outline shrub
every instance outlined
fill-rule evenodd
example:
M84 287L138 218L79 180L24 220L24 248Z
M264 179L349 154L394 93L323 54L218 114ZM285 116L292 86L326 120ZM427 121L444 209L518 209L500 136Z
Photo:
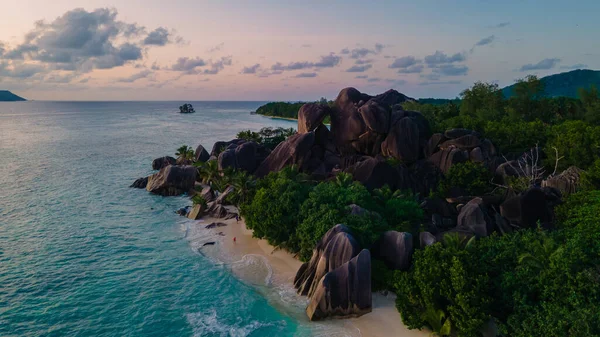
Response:
M580 186L582 190L596 190L600 189L600 159L596 159L593 164L589 167L581 174L580 179Z
M299 247L296 238L296 230L301 220L299 213L301 205L308 196L312 186L302 180L302 176L292 168L287 168L277 173L271 173L260 182L255 193L250 202L241 205L241 214L245 219L247 227L253 230L253 236L266 239L269 243L275 246L282 246L293 252L298 251Z
M491 300L487 294L487 289L489 282L488 276L478 270L475 263L476 257L467 250L457 250L445 248L441 243L437 243L424 249L418 250L413 254L413 266L409 272L396 271L394 277L394 285L397 295L396 306L402 317L403 322L411 329L419 329L426 326L434 330L438 335L449 335L449 328L457 332L459 336L480 336L479 330L489 318L489 307Z
M301 260L306 261L311 257L312 251L316 244L327 231L337 224L342 223L350 227L358 240L363 241L361 235L366 234L374 236L376 232L371 228L381 227L385 220L378 218L375 214L371 214L367 217L363 216L349 215L348 206L352 204L356 204L366 209L375 209L374 203L367 189L358 182L352 182L348 179L346 174L340 174L336 181L330 181L321 183L312 190L308 198L301 207L300 216L303 220L299 226L297 234L300 241L300 249L299 256ZM369 223L369 217L373 222Z
M286 140L290 136L296 133L296 130L292 128L283 128L279 127L275 128L268 127L264 127L258 132L254 132L250 130L241 131L237 134L237 138L255 142L264 146L272 150L280 143Z
M482 195L491 191L493 186L490 183L492 176L491 172L485 167L482 164L470 162L466 162L452 165L439 184L437 194L443 198L451 196L458 196L453 194L459 193L463 195Z

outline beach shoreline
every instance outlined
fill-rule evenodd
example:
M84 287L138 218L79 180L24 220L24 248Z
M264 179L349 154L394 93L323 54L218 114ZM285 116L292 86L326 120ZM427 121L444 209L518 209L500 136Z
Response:
M206 217L196 222L196 226L204 227L212 223L223 223L227 225L211 229L214 239L215 244L203 247L199 245L198 249L211 257L231 266L234 274L247 283L273 290L282 287L293 289L293 279L302 262L286 251L273 247L265 240L252 237L252 230L247 229L243 220L236 221L236 219L225 220ZM410 337L420 337L429 336L428 331L410 330L402 323L400 316L395 307L395 295L391 294L373 293L373 311L357 318L339 319L333 319L313 324L326 324L342 328L353 336L374 337L389 337L393 336ZM262 257L267 264L262 270L240 270L235 268L235 264L249 257ZM294 311L296 317L307 322L308 318L304 312ZM306 298L293 293L297 304L307 302ZM261 269L261 263L255 263L249 268ZM287 312L290 308L281 308Z

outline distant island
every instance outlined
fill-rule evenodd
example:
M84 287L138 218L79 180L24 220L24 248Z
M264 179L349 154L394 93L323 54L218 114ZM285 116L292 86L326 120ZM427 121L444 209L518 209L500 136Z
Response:
M590 89L591 86L600 87L600 71L585 69L575 70L551 75L540 78L540 82L543 84L544 90L541 96L550 98L555 97L560 97L579 98L579 88ZM515 83L502 89L503 94L507 99L515 95L514 91Z
M21 101L25 101L27 100L23 98L12 93L12 92L5 90L0 90L0 102L8 102Z

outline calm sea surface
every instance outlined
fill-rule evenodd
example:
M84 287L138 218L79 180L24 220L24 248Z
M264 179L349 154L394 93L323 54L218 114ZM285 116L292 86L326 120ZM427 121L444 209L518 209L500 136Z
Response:
M248 114L262 104L255 102L192 102L197 113L185 115L174 112L182 102L22 102L16 103L0 103L0 336L303 336L319 334L306 322L278 307L260 290L237 279L226 265L216 263L194 251L185 238L186 219L174 215L173 210L190 203L185 197L163 198L127 187L137 178L151 174L151 159L165 155L173 155L179 146L202 144L210 150L215 141L232 139L238 131L269 126L296 127L294 122L275 120Z

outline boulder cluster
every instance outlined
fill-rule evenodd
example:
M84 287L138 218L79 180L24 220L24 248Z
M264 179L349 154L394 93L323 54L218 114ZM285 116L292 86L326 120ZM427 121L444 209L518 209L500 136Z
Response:
M370 190L388 185L392 189L409 190L424 197L436 189L441 178L456 164L468 162L480 163L496 176L493 181L504 188L512 177L523 177L517 168L518 160L509 161L499 154L493 143L476 132L468 129L454 129L432 134L427 120L420 112L403 110L401 103L412 99L392 89L374 97L352 88L344 88L331 105L312 103L304 104L298 112L298 132L281 143L272 151L256 142L239 139L216 142L210 153L200 144L195 151L196 162L216 161L219 170L232 169L242 170L259 178L292 165L316 179L329 179L339 172L346 172ZM489 236L494 232L504 233L520 228L540 226L551 228L554 221L553 209L560 201L563 194L573 193L579 181L580 169L570 168L564 172L546 179L517 194L510 187L495 195L470 196L457 189L451 198L424 198L421 207L426 215L425 230L416 239L409 233L386 231L369 250L361 248L346 225L338 224L326 233L314 249L311 260L303 264L295 277L294 284L299 294L310 297L307 313L311 321L330 317L355 317L371 311L371 256L382 261L392 270L409 270L414 248L427 246L442 240L447 233L455 233L464 238ZM151 176L136 180L131 187L146 188L149 192L165 196L192 193L198 180L198 169L169 156L153 160L152 168L159 171ZM180 213L196 220L205 213L218 218L234 217L224 206L224 201L231 188L218 195L207 186L198 194L207 202ZM349 205L354 215L366 212L358 206ZM328 116L332 122L329 127L323 123Z
M306 311L310 320L320 320L324 318L333 316L340 317L356 317L372 311L371 288L371 257L369 251L365 249L361 250L357 242L346 225L338 224L327 232L317 244L310 261L303 264L298 271L294 280L294 285L299 294L308 296L310 300Z

